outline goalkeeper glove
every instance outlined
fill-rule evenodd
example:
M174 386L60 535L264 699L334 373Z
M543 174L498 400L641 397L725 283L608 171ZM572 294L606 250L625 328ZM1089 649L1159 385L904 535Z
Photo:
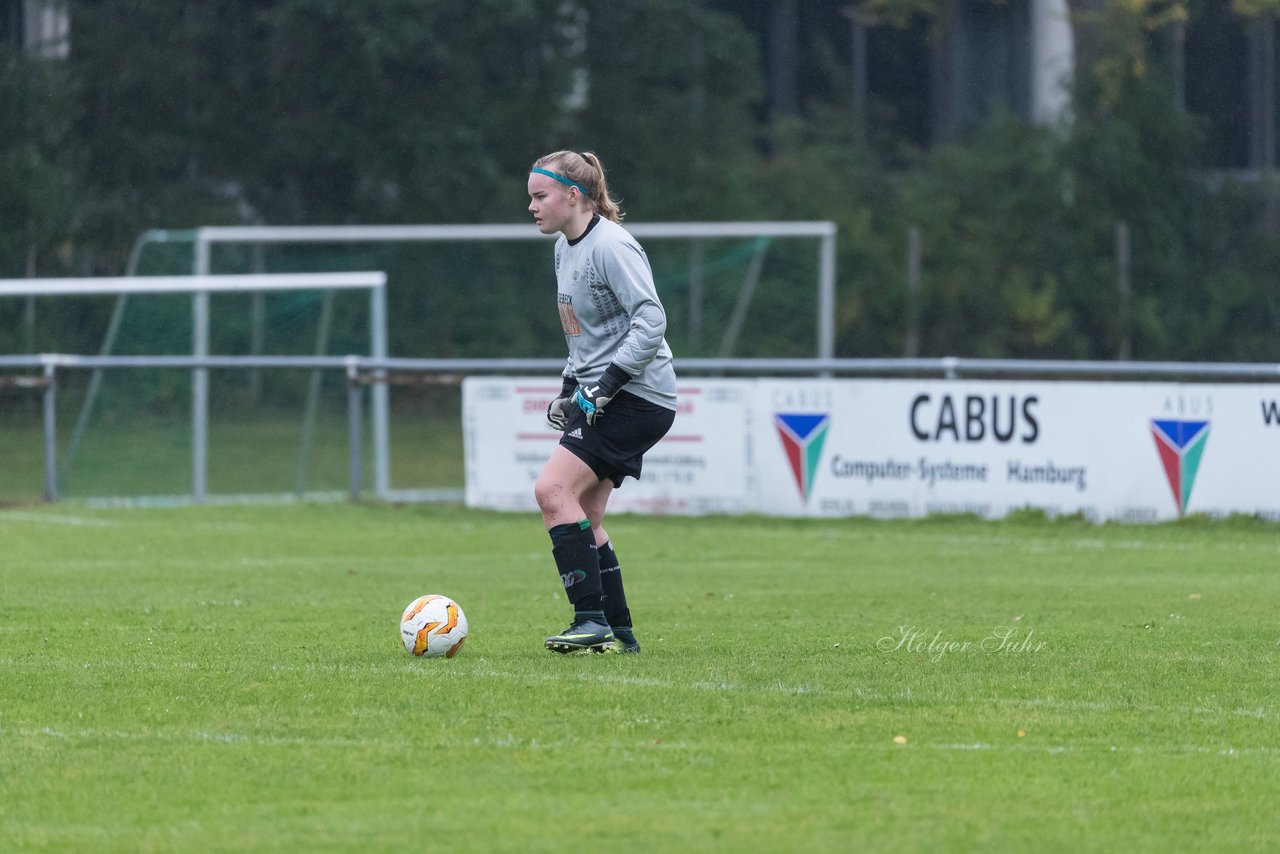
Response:
M623 385L630 381L631 376L612 362L605 371L599 382L592 386L580 386L574 393L573 401L586 414L588 426L594 426L597 420L603 416L605 407L616 395Z
M547 409L546 420L549 426L558 431L563 432L567 425L568 415L572 402L573 393L577 386L576 378L564 376L562 380L562 388L556 398L551 401Z

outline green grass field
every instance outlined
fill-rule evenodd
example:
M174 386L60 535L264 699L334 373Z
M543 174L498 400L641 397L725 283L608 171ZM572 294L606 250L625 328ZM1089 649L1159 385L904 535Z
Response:
M101 510L68 504L0 510L0 851L394 851L1049 851L1276 850L1280 845L1280 531L1248 520L1128 527L1030 519L897 521L618 517L611 520L645 651L639 656L557 656L541 649L542 636L564 628L568 615L537 515L490 514L449 507L311 505ZM473 633L455 660L413 660L399 643L398 614L413 597L446 592L465 607Z

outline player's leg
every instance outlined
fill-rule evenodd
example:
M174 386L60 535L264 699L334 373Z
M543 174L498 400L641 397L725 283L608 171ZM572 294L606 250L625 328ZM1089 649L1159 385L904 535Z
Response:
M566 634L546 639L548 648L564 652L586 647L600 651L606 646L612 650L615 636L605 616L598 544L608 541L603 526L605 508L612 491L627 477L641 477L643 456L670 429L676 413L623 391L612 400L606 417L590 426L581 412L572 413L561 442L539 478L535 490L548 530L552 535L558 567L575 608L575 624ZM611 609L620 624L631 625L619 575ZM585 628L598 620L602 631L593 634ZM632 632L624 645L638 651ZM590 549L592 561L581 555L583 549ZM597 643L607 632L609 644ZM586 570L580 575L576 570L581 566Z
M612 481L605 479L583 494L583 507L591 524L595 539L599 561L603 606L605 617L615 635L613 651L639 653L639 644L634 635L632 619L627 602L620 565L609 536L603 525L608 500L614 488Z
M583 492L580 498L581 506L590 524L597 546L601 546L608 542L608 535L603 526L603 522L609 498L613 492L614 484L610 479L600 480Z
M553 452L535 484L535 495L553 546L553 555L565 592L574 608L574 621L565 632L545 639L546 647L556 652L601 651L611 647L614 639L603 612L599 561L593 527L583 503L601 482L591 468L576 455L559 445Z
M602 586L602 597L606 619L615 633L614 652L636 653L640 652L640 645L635 635L632 616L628 604L619 560L609 540L598 547Z

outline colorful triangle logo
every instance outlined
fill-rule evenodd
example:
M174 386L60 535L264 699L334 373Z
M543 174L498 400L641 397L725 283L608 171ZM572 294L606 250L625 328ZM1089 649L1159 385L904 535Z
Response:
M1209 421L1164 420L1152 419L1151 428L1157 450L1173 495L1180 518L1185 513L1209 433Z
M774 421L801 497L806 503L811 492L818 464L829 426L830 416L826 413L775 413Z

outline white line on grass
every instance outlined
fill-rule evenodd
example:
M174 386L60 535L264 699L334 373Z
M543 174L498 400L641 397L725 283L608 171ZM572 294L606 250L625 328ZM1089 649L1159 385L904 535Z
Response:
M189 731L135 731L86 728L64 730L47 727L0 728L0 735L7 737L67 739L106 739L143 742L166 742L191 741L254 747L292 747L297 746L405 750L418 742L402 739L325 736L321 737L266 735L201 730ZM1041 745L1023 741L1007 744L977 743L936 743L914 741L909 744L897 744L886 740L853 745L857 750L876 751L919 749L955 752L1042 753L1052 755L1068 754L1197 755L1233 757L1257 755L1268 756L1280 754L1280 747L1258 747L1244 748L1187 744L1160 746L1136 745ZM495 738L462 740L453 746L461 746L538 749L557 747L557 743L506 735ZM664 744L668 748L682 745Z
M319 491L302 493L270 493L222 494L208 495L199 501L190 496L176 496L100 497L83 499L86 506L93 508L109 508L175 509L200 506L293 505L312 503L336 503L348 500L348 493L340 491Z
M886 535L870 538L874 540L909 542L913 544L932 544L948 546L1007 547L1014 551L1025 550L1034 553L1060 553L1066 550L1079 551L1163 551L1182 552L1205 549L1205 544L1197 542L1170 542L1159 538L1145 539L1136 538L1111 540L1100 538L1086 538L1056 539L1031 536L1026 537L994 535L932 534L913 531L908 534ZM1245 542L1231 542L1212 545L1213 550L1235 552L1256 550L1256 544Z
M667 691L684 690L818 697L882 703L903 700L918 704L934 699L951 705L962 702L978 705L995 705L1070 711L1091 711L1103 713L1165 713L1201 716L1244 717L1259 720L1280 719L1280 709L1260 706L1253 707L1217 708L1205 706L1170 706L1147 703L1118 703L1094 700L1070 700L1051 697L1003 697L933 698L910 689L895 693L874 692L861 687L832 688L806 683L789 684L780 681L758 684L748 684L724 680L681 681L610 673L541 671L537 672L501 670L488 665L467 669L433 670L432 675L455 679L486 678L533 684L560 684L566 681L662 689ZM399 663L370 662L358 664L311 662L303 664L273 664L268 668L274 673L369 673L388 672L426 674L428 669L415 660ZM141 662L133 660L104 658L87 661L39 662L38 669L65 671L91 669L109 669L162 671L195 670L203 666L196 662ZM17 660L0 658L0 666L17 667Z
M1179 714L1247 717L1263 720L1276 717L1276 712L1262 707L1248 708L1221 709L1204 706L1184 707L1149 704L1122 704L1099 701L1085 701L1063 700L1052 698L1015 698L993 697L980 701L996 704L1051 708L1056 709L1077 709L1110 713L1124 711L1145 713L1158 712L1170 712Z
M120 523L113 520L99 519L86 517L27 513L19 511L0 511L0 522L13 521L92 527L119 527Z
M927 697L915 692L892 694L871 692L862 688L832 689L803 683L792 685L776 682L759 685L748 685L725 681L698 681L686 683L649 677L645 678L592 673L575 673L568 677L580 682L597 682L603 684L631 685L672 690L685 689L718 692L774 693L793 696L804 695L827 697L844 697L870 701L909 699L915 702L926 701ZM969 700L974 703L1037 707L1055 709L1096 711L1105 713L1128 712L1146 713L1161 712L1180 714L1237 717L1248 717L1260 720L1277 718L1277 710L1260 707L1250 708L1218 709L1204 706L1180 707L1145 704L1112 703L1101 701L1079 701L1044 698L974 697ZM562 681L567 675L558 673L530 673L490 669L459 672L458 676L480 676L518 681L545 683Z
M201 730L185 731L135 731L88 728L62 729L46 726L37 728L0 728L0 737L47 738L62 741L73 739L96 739L143 742L185 742L190 741L253 747L329 747L405 751L421 743L415 740L374 737L362 737L269 735ZM512 735L484 739L476 738L456 740L446 746L545 749L563 747L564 740L546 740L523 738Z
M1068 753L1082 754L1103 752L1110 753L1168 755L1194 754L1230 756L1255 755L1267 755L1280 753L1280 748L1270 747L1238 748L1226 746L1215 747L1185 744L1152 747L1141 745L1124 746L1114 745L1039 745L1022 742L1015 744L1003 745L979 742L970 744L930 743L915 743L917 747L947 751L978 751L1047 753L1053 755ZM900 749L905 745L892 745Z

